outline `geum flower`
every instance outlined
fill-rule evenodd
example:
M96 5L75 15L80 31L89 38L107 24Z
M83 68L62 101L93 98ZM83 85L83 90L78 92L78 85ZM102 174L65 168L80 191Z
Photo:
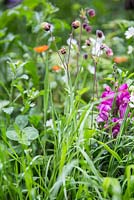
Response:
M97 30L96 33L96 40L93 38L88 39L91 41L92 47L92 55L95 56L99 57L99 56L103 54L103 52L105 52L107 56L113 56L113 52L111 48L110 48L105 44L103 42L105 39L104 33L100 30Z
M43 45L41 46L36 47L35 46L34 51L38 53L42 53L48 50L49 46L45 45Z
M124 56L117 56L114 58L114 62L119 64L122 63L129 61L128 60L128 58Z
M104 127L108 127L110 121L111 122L115 123L115 126L112 127L112 131L113 137L116 137L120 130L120 126L126 112L127 107L130 100L130 94L128 90L128 86L125 82L125 84L123 84L119 87L117 92L113 91L109 86L106 86L105 90L102 94L101 99L102 97L102 100L98 107L99 111L99 114L97 118L97 122L99 123L103 123L104 125Z
M52 70L56 72L59 72L61 69L61 67L57 65L53 65L55 66L52 66Z

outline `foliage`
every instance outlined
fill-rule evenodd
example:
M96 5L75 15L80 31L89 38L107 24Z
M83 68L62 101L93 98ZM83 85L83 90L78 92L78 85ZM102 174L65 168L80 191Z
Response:
M134 198L134 147L134 132L133 109L134 105L133 70L133 35L127 40L124 33L128 31L130 26L134 26L134 22L128 19L122 19L121 15L113 20L113 15L110 22L109 5L104 1L91 1L91 6L86 0L81 10L80 8L84 1L73 2L75 1L64 2L60 5L58 0L56 6L52 3L42 0L24 0L19 4L12 8L3 8L0 13L0 99L0 180L1 186L0 195L0 199L23 200L23 199L52 200L71 199L82 200L125 200ZM112 121L112 116L121 117L121 123L114 137L113 136L113 128L117 128L117 121ZM113 95L109 105L108 96L104 91L101 97L104 85L107 85L107 93L109 94L108 87ZM97 118L102 113L108 116L107 120L104 120L98 123ZM88 9L89 7L95 9L93 16ZM62 8L57 8L64 5L66 9L64 13ZM112 1L112 9L114 9L115 1ZM121 5L121 1L117 1L117 5ZM102 104L106 104L105 107L101 108ZM101 11L105 11L103 16ZM107 111L106 106L109 106ZM71 9L70 13L67 11Z

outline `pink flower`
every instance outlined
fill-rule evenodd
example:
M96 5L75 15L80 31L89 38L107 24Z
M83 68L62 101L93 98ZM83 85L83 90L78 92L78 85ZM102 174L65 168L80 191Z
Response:
M112 134L114 138L116 137L120 130L120 119L116 118L112 118L112 122L117 123L115 125L112 129Z
M109 120L109 116L111 116L111 122L115 122L116 123L114 127L112 129L113 137L116 137L120 130L120 123L124 117L124 116L126 112L127 107L130 100L130 94L128 90L128 86L125 82L125 84L123 84L119 87L117 92L113 91L109 86L106 86L105 90L102 94L101 96L102 100L98 107L99 111L99 114L97 118L97 122L100 123L104 122L104 128L107 124L108 125ZM112 104L115 103L115 105Z
M113 56L113 52L111 48L107 48L106 51L106 55L110 57L111 56Z

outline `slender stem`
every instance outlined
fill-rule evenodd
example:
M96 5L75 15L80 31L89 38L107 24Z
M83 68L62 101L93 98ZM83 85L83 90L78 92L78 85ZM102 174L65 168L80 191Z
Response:
M93 84L93 100L94 102L95 94L96 92L96 96L98 100L98 91L97 78L97 61L94 60L96 59L92 56L93 61L94 65L94 71ZM93 126L93 116L94 108L92 108L91 122L91 129Z
M49 87L48 74L49 70L48 69L48 53L46 56L46 60L44 60L44 58L42 54L40 54L41 57L44 64L46 64L45 67L44 83L44 94L43 99L44 113L44 126L46 130L47 113L48 108L49 96Z
M67 67L68 67L70 59L71 47L71 45L73 37L73 28L72 31L70 35L70 40L69 47L68 56Z
M82 29L82 24L81 22L80 29L79 37L78 46L77 59L77 75L79 72L79 58L81 50L81 43Z
M51 37L56 49L56 51L62 63L65 70L66 70L67 66L65 65L64 61L61 56L58 50L57 43L56 45L55 39L51 31L50 30Z
M98 90L97 77L97 60L96 62L93 56L92 57L94 65L94 79L93 90L93 98L95 94L94 93L96 93L96 97L98 98Z

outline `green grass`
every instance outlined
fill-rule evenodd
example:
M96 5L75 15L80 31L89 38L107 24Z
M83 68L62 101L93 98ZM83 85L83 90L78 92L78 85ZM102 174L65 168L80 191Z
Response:
M112 138L112 129L115 125L112 121L107 129L97 123L96 119L99 113L97 107L100 102L104 84L109 84L113 90L116 80L119 84L126 83L133 86L133 77L132 66L130 72L123 69L122 63L117 66L116 79L113 70L114 63L113 58L108 58L104 55L101 57L93 57L91 51L91 47L83 48L86 39L90 36L95 38L94 30L90 35L83 31L75 30L71 33L81 46L76 46L72 48L66 45L58 35L59 32L64 34L64 39L72 28L57 17L56 13L57 9L46 1L31 1L24 0L22 4L11 9L2 10L0 18L0 49L0 65L1 69L0 74L0 175L0 200L93 200L134 200L134 134L133 109L128 108L122 122L120 130L116 138ZM106 43L114 48L122 43L122 48L120 50L121 55L126 52L130 41L126 42L123 36L121 43L120 38L116 39L118 44L113 43L112 27L106 37ZM53 22L54 29L51 34L40 29L40 24L44 21ZM50 46L47 51L40 53L35 52L33 48L44 44ZM117 27L114 31L115 34L123 35L125 30L129 25L124 24L121 28ZM68 53L60 56L59 51L64 45ZM52 67L56 65L60 66L60 70L56 73ZM133 66L132 59L132 55L128 56L129 61ZM97 27L96 21L92 20L91 25ZM88 59L83 58L84 53L88 53ZM115 49L115 56L118 56L118 49ZM92 73L96 64L96 74ZM16 18L16 28L13 23ZM22 24L23 31L19 29ZM55 42L51 40L55 38Z

